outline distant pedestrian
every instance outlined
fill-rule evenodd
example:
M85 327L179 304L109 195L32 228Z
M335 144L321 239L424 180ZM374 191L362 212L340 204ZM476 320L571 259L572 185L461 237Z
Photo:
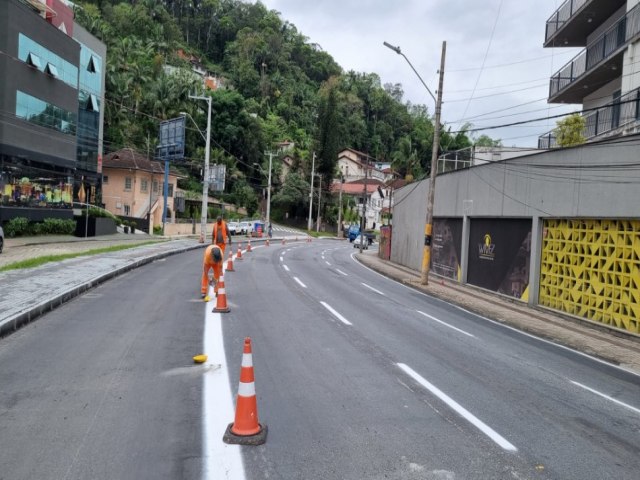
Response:
M203 298L207 295L209 286L209 273L211 269L213 269L214 289L217 294L217 284L222 273L223 261L224 256L222 251L218 245L213 244L208 246L205 250L203 261L203 268L201 280L201 295Z
M272 238L272 227L271 223L269 223L268 228L268 237L271 238Z
M212 243L218 246L222 251L223 258L225 253L225 248L227 243L231 244L231 238L228 227L226 223L221 216L218 216L215 223L213 227L212 236Z

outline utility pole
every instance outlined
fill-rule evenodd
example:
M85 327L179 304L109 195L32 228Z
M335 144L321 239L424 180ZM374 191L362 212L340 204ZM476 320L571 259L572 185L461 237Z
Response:
M432 238L433 224L433 216L435 192L435 186L440 136L440 123L444 73L446 50L446 41L444 41L442 47L441 64L439 74L439 84L437 94L435 113L434 135L432 153L430 178L425 229L424 232L424 242L421 279L421 285L428 285L428 278L430 266Z
M340 176L340 184L339 201L338 224L338 230L337 234L338 238L343 238L343 234L344 234L342 227L342 194L343 190L344 178L342 174Z
M311 174L310 189L309 200L310 204L309 206L308 227L308 231L311 231L312 227L312 208L313 200L314 178L315 155L315 151L312 156L312 167Z
M205 153L205 160L203 180L202 207L201 205L201 230L200 241L206 243L206 230L208 210L208 196L210 168L209 166L210 158L210 144L211 122L211 104L212 98L209 96L195 96L189 95L189 99L207 100L208 106L207 127Z
M267 195L267 199L266 222L266 228L268 229L270 222L270 216L271 194L272 170L272 164L273 152L268 153L269 157L268 186Z
M363 197L362 218L360 232L360 246L359 248L361 254L364 248L364 231L366 228L366 215L367 193L367 185L368 163L368 157L367 155L365 166L364 178L363 187Z
M316 228L316 232L319 232L320 224L321 201L322 176L318 174L319 178L319 194L317 215Z

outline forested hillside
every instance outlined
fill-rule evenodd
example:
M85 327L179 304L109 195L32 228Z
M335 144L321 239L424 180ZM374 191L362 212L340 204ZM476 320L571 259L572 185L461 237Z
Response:
M190 56L223 81L223 87L206 93L213 98L211 162L227 164L227 199L253 210L257 204L257 193L265 181L255 163L265 166L265 152L281 141L290 140L296 144L294 168L285 185L278 185L278 175L274 175L274 213L304 211L309 190L304 178L309 178L311 152L317 152L317 166L326 187L335 175L337 152L344 148L355 148L377 159L391 161L398 173L419 178L429 171L433 130L432 117L425 106L403 103L402 85L383 85L376 73L346 72L325 52L278 14L259 3L248 3L237 0L87 0L78 2L76 20L107 44L105 115L105 153L125 147L153 153L157 139L159 121L175 117L182 112L190 113L203 131L206 125L206 102L189 99L189 93L203 94L202 83L191 74ZM198 192L205 145L193 124L188 124L186 168L193 177L181 187ZM464 133L453 136L445 132L441 142L443 149L452 150L472 145Z

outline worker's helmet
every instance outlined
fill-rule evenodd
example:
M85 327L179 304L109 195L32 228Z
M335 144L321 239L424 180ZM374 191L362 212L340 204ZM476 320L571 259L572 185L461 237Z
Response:
M220 262L222 259L222 253L220 248L216 247L215 246L212 250L212 256L214 261L216 262Z

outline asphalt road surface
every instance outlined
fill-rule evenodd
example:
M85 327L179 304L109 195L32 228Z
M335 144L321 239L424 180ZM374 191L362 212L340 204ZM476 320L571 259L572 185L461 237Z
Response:
M198 296L201 250L169 257L112 280L0 341L0 480L8 479L350 479L637 479L640 468L640 378L599 361L515 331L394 283L354 262L352 245L328 240L255 248L224 275L230 313L211 313L215 300L206 306ZM266 445L254 447L228 446L221 441L227 423L232 422L244 337L252 337L259 416L269 429ZM194 365L190 358L199 352L210 355L205 365Z

